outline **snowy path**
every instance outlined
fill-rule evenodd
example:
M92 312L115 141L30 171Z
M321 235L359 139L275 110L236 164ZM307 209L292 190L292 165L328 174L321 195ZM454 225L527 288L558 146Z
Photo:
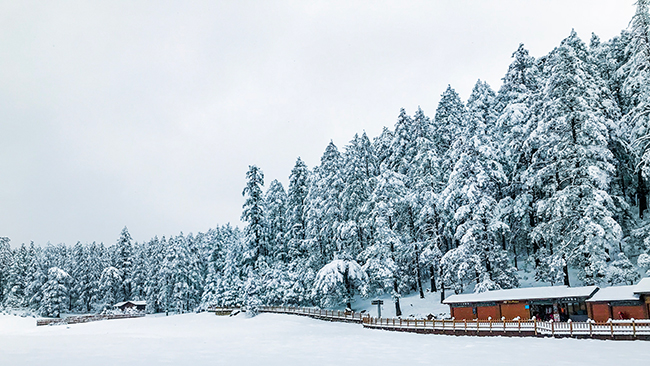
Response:
M650 357L650 344L646 342L555 339L483 337L461 337L411 334L368 330L356 324L330 323L298 316L263 314L251 319L241 316L230 318L205 313L97 322L64 326L36 327L34 319L0 315L0 365L42 365L55 366L120 365L130 361L139 365L353 365L468 365L619 365L644 364Z

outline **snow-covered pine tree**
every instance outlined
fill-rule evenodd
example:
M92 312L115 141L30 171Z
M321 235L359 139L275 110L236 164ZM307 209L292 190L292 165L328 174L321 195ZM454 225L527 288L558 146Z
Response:
M246 224L244 231L244 241L246 248L244 255L245 264L249 266L254 266L258 259L265 258L268 254L265 238L266 226L265 228L264 205L263 189L264 183L264 174L256 165L251 165L246 175L247 183L242 193L243 196L246 197L241 218Z
M358 243L353 246L360 248L366 248L373 239L373 226L369 215L368 202L373 191L378 170L374 149L370 141L364 131L360 138L357 134L346 147L341 172L343 182L341 196L341 212L342 222L346 223L346 227L356 229L354 235Z
M455 142L452 155L457 161L451 174L447 187L441 196L445 210L453 214L453 220L448 223L458 246L445 254L442 260L445 284L452 284L458 292L472 280L476 281L475 291L480 292L495 289L516 287L519 283L505 251L501 246L497 235L508 228L496 214L498 202L507 179L500 164L495 142L490 134L496 120L494 108L495 96L487 84L478 80L468 101L468 112L465 119L462 137Z
M433 145L436 149L436 154L441 160L442 182L447 182L449 176L453 167L454 162L450 154L452 145L456 141L460 134L463 123L463 118L465 111L465 107L456 91L449 85L440 98L432 124L431 140Z
M41 288L42 298L39 309L39 313L44 316L53 317L58 317L69 309L69 287L71 279L68 273L57 267L53 267L48 270L47 281Z
M535 108L540 111L537 124L527 143L534 149L529 168L525 174L528 185L535 193L536 220L538 224L532 231L532 240L538 246L545 246L555 255L578 269L580 279L587 284L597 283L604 277L608 251L621 240L621 228L614 218L617 210L614 199L607 191L615 169L612 163L613 156L608 147L609 137L607 116L611 114L608 110L613 104L584 44L573 31L546 59L544 69L546 84L536 103L542 103ZM569 285L567 273L565 268L565 284Z
M10 271L12 266L13 260L13 254L9 244L10 240L8 237L0 237L0 304L4 304L9 290Z
M123 288L124 281L120 270L115 267L109 266L102 271L101 277L99 283L99 296L101 299L99 303L96 303L96 311L100 311L112 309L113 305L124 300L124 286Z
M145 252L148 258L147 275L145 283L145 290L147 305L146 311L150 313L155 313L167 310L161 302L161 294L163 290L162 286L165 284L160 277L161 277L162 264L165 258L165 251L167 242L164 236L160 239L156 236L145 244Z
M369 290L378 294L390 292L393 298L397 316L401 316L400 298L403 290L410 290L410 278L407 267L403 266L404 262L405 243L397 228L398 217L406 205L404 201L407 190L405 183L405 176L384 168L383 172L377 178L377 184L369 200L370 214L372 221L373 239L368 247L361 253L360 258L365 261L364 267L369 273Z
M606 280L609 285L633 285L637 283L640 277L638 270L630 261L624 253L622 252L617 254L617 258L612 262L607 271Z
M7 296L5 302L5 306L12 308L23 308L27 307L28 303L26 296L28 274L30 263L30 253L24 243L16 250L14 250L12 265L9 271L8 290Z
M306 219L307 203L306 201L309 190L308 184L309 180L309 173L306 164L298 157L289 177L289 185L287 195L287 212L286 216L288 220L287 236L287 240L289 251L289 257L293 259L303 255L302 244L307 237L306 230Z
M314 285L314 290L315 295L320 295L321 303L325 305L337 305L344 302L346 309L352 309L351 303L355 293L355 290L364 293L366 284L368 280L367 275L361 266L354 260L347 258L340 259L336 258L318 271Z
M285 237L287 226L287 219L285 215L287 210L287 195L283 186L278 180L273 180L270 184L266 192L264 197L266 221L267 225L267 233L266 235L270 252L270 257L279 261L288 262L288 252Z
M315 168L311 176L311 183L307 199L307 227L308 237L313 239L314 246L311 255L315 261L311 263L313 268L320 268L331 260L335 252L345 250L351 253L358 252L361 245L357 232L354 227L346 227L342 222L341 194L344 186L341 174L342 157L334 143L330 141L321 159L321 164ZM349 240L341 241L342 233L347 229L353 233L344 236ZM342 245L347 248L337 248L337 243Z
M134 254L134 249L131 236L126 226L122 230L114 249L115 257L114 267L119 270L123 281L122 288L123 286L122 293L123 298L116 300L121 301L130 300L133 286L131 276L133 270Z
M512 56L513 60L509 67L497 96L495 108L499 115L494 135L499 140L497 145L499 160L508 179L507 183L503 190L504 199L499 202L499 210L503 220L510 229L502 235L504 247L512 252L515 267L518 267L517 258L519 254L525 251L528 246L530 233L532 224L530 219L535 215L532 211L532 197L522 180L522 174L530 164L532 151L525 145L535 121L531 116L535 113L533 109L534 96L539 90L539 73L536 61L524 47L521 43Z

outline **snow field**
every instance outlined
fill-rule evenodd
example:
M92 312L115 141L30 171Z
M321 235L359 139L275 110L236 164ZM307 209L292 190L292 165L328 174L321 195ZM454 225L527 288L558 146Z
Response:
M209 313L168 316L149 316L145 318L107 321L65 326L35 327L35 319L1 315L0 320L0 365L42 365L55 366L120 365L128 362L140 365L284 365L439 365L621 365L644 364L650 356L650 343L644 342L488 337L462 337L400 333L365 329L356 324L324 322L304 317L263 313L251 319L244 316L219 317Z

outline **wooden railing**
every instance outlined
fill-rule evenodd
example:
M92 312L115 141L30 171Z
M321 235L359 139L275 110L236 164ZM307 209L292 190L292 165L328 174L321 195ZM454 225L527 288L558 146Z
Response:
M134 313L130 314L100 314L94 315L72 316L67 317L63 318L49 319L37 319L37 326L52 325L59 325L72 324L83 323L102 320L122 319L131 318L136 318L143 317L146 315L143 313Z
M295 307L283 306L263 306L259 308L260 312L274 313L291 314L301 315L321 319L335 321L349 322L362 323L364 318L368 314L336 310L327 310L316 308Z
M233 311L237 310L236 308L216 307L209 307L205 310L209 312L213 312L217 315L225 316L226 315L230 315L234 312Z
M363 319L363 327L402 330L429 330L434 333L473 334L489 335L489 333L495 333L511 335L534 335L564 337L584 337L639 338L650 339L650 320L617 320L605 322L561 322L526 320L507 321L481 320L437 320L415 319L385 318L374 318L368 317Z

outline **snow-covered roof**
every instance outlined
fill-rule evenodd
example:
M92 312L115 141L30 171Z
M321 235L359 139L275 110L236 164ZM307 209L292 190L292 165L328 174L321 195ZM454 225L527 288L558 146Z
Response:
M639 295L634 293L634 289L636 286L631 286L615 286L602 288L592 297L586 302L618 301L630 301L639 300Z
M146 306L146 301L126 301L124 302L120 302L113 305L115 307L119 307L123 306L128 303L130 303L137 306Z
M446 304L464 303L487 302L521 300L550 299L563 298L588 297L598 290L598 286L571 287L563 286L550 286L546 287L541 287L521 288L490 291L479 293L452 295L442 302Z
M650 294L650 278L647 277L642 279L641 280L635 287L634 292L636 294Z

